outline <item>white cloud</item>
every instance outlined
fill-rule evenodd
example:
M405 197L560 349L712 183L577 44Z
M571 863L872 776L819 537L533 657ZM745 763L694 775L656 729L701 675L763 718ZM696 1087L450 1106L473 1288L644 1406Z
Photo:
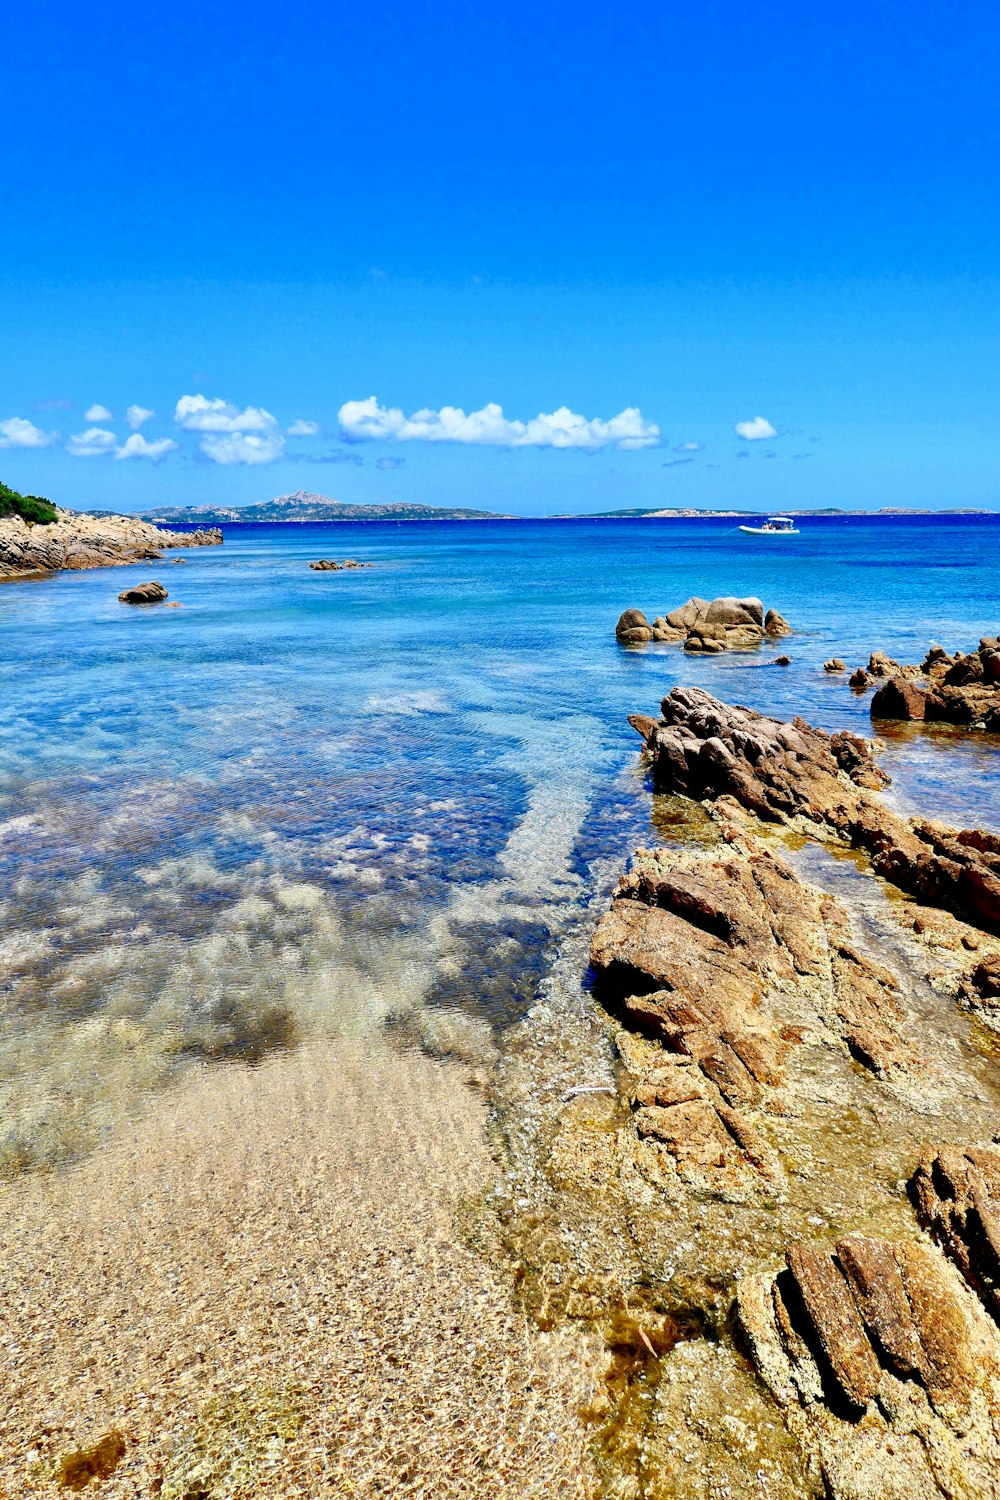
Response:
M318 435L320 429L318 423L313 421L298 419L291 424L287 429L288 436L299 437Z
M447 442L512 448L529 447L594 450L610 447L627 450L657 446L661 434L657 425L645 422L638 408L628 408L607 421L583 418L563 406L551 414L541 414L527 422L506 419L501 406L490 402L480 410L467 413L460 408L422 409L407 418L400 409L381 407L375 397L345 403L337 414L343 439L356 442L373 440Z
M139 432L135 432L127 438L124 444L117 447L114 455L116 460L139 458L145 458L157 465L171 452L177 449L178 444L169 438L151 441Z
M57 440L58 434L54 432L45 432L26 419L15 417L0 421L0 448L38 448L48 446Z
M97 427L91 427L86 432L71 436L67 443L67 451L73 456L83 457L104 456L116 448L117 440L113 432Z
M264 409L249 407L241 412L237 407L219 398L210 399L200 395L186 396L178 400L175 411L175 422L186 430L213 433L272 432L277 426L275 418Z
M136 404L132 404L127 408L126 417L129 426L135 431L156 414L152 409L148 409Z
M90 406L84 414L84 420L90 423L97 423L114 420L112 413L108 408L103 405L98 403Z
M750 420L735 423L735 431L740 438L751 441L773 438L777 436L777 431L770 422L760 415Z
M200 444L201 451L214 462L223 465L245 464L256 465L271 463L281 458L284 452L284 438L277 434L258 436L236 432L231 434L204 437Z
M684 442L676 446L673 451L679 453L694 453L702 451L703 445L698 441L693 440Z

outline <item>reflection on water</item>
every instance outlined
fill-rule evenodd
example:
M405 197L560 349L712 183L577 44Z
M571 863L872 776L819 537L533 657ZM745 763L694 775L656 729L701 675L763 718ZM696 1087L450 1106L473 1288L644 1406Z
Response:
M929 577L940 558L941 532L896 520L853 529L869 566L860 571L843 557L843 528L815 526L796 554L763 555L712 523L671 522L660 527L511 524L349 528L351 552L378 565L355 575L312 574L305 564L330 546L330 527L232 528L222 549L192 553L171 583L181 611L123 611L115 595L150 567L69 575L1 590L0 733L0 1172L76 1155L185 1068L235 1058L252 1062L318 1032L366 1038L388 1025L437 1053L490 1054L489 1028L504 1027L533 1003L564 937L636 843L714 838L714 828L687 804L648 795L627 713L651 710L676 681L690 682L770 712L868 731L867 704L820 670L830 653L862 661L875 645L912 660L931 642L974 643L996 613L992 522L952 526L946 536L963 572ZM698 661L671 647L632 653L615 646L613 622L627 604L658 612L694 593L757 592L800 628L786 645L794 665L769 669L769 651ZM899 731L888 737L885 758L900 805L960 822L995 823L995 744L969 736Z

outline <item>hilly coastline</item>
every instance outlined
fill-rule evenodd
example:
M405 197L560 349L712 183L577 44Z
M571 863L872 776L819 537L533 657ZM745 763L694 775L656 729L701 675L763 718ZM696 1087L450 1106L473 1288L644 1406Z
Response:
M372 504L349 504L311 492L301 490L266 502L232 507L204 505L162 507L141 513L141 518L156 523L195 523L205 525L239 522L310 522L384 520L390 521L508 519L513 517L474 508L438 507L400 503Z
M361 521L480 520L519 519L511 514L465 507L444 507L396 502L383 504L354 504L302 490L264 502L235 506L202 505L161 507L138 513L141 519L156 524L180 524L214 526L228 523ZM656 508L620 508L597 512L564 512L549 517L553 520L739 518L763 514L760 508L699 508L677 506ZM881 515L986 514L982 509L969 508L948 510L883 508L873 511L829 507L809 509L784 509L784 515L826 517L877 514ZM104 516L112 513L96 511L92 515Z

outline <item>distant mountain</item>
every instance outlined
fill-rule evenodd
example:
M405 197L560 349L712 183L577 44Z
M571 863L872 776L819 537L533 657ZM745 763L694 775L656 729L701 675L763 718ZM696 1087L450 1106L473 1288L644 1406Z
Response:
M140 513L142 519L158 523L183 523L210 525L237 522L290 522L388 520L396 521L439 520L513 519L512 517L475 509L395 503L379 504L348 504L314 493L301 490L292 494L280 496L268 502L232 507L206 505L162 507Z

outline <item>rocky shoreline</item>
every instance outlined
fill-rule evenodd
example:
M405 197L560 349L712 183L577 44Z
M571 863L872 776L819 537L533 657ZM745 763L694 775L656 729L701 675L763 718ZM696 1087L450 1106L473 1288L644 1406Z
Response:
M0 580L34 577L64 570L74 570L131 564L139 561L160 559L164 549L222 544L223 534L218 528L187 532L171 531L130 516L96 517L60 509L57 522L49 525L29 525L16 516L0 519Z
M899 817L880 802L879 743L765 717L692 688L674 688L657 717L634 715L657 791L700 801L717 833L708 847L640 849L592 935L591 962L618 1059L618 1162L612 1189L625 1198L637 1243L648 1245L647 1285L659 1287L655 1306L680 1334L653 1353L656 1413L642 1440L639 1478L656 1476L656 1495L801 1496L963 1500L1000 1494L1000 1092L993 1043L1000 1007L1000 837ZM801 879L794 855L805 839L859 854L886 884L877 957L840 901Z

